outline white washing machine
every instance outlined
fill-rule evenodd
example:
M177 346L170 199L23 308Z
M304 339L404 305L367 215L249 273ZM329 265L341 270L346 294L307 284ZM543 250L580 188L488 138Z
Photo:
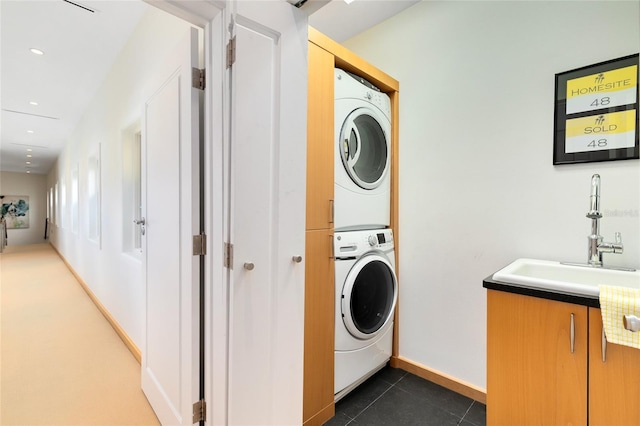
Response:
M391 153L391 107L390 98L365 80L339 69L335 69L335 140L334 171L335 177L334 200L334 227L335 231L384 228L390 226L390 175Z
M336 303L335 308L335 363L334 394L337 401L385 365L392 353L393 321L398 290L395 268L393 234L391 229L380 229L339 232L335 232L334 237Z

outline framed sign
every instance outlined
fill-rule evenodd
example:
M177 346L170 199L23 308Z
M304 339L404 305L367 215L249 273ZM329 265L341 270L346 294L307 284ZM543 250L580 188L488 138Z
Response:
M635 159L640 159L638 121L639 98L638 85L639 54L636 54L557 74L555 80L554 165L590 162Z

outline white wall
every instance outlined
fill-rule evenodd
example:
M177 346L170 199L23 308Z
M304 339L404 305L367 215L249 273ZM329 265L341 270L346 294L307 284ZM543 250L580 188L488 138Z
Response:
M29 197L29 228L19 229L7 229L8 236L7 241L8 245L21 245L34 244L46 242L44 238L46 213L46 177L43 175L22 173L6 172L0 172L0 194L5 196L10 195L20 195Z
M400 334L399 355L485 389L486 290L482 286L482 279L519 257L586 262L590 220L584 217L589 207L590 177L595 172L602 176L602 235L610 242L615 231L621 231L626 251L621 255L604 255L607 264L640 267L640 160L553 166L554 74L640 51L640 2L486 2L422 2L378 26L347 41L346 46L398 80L400 84Z
M142 268L140 259L123 251L123 223L129 224L133 219L123 208L124 168L122 147L127 129L136 128L135 124L141 119L144 101L150 94L148 84L153 78L154 68L188 30L189 24L150 6L131 36L99 91L84 115L47 178L48 187L53 187L56 182L66 181L67 207L71 199L71 177L73 168L78 167L80 180L79 191L79 226L77 234L72 232L69 206L66 213L67 220L55 226L50 240L79 274L133 341L140 347L143 334L144 284L142 280ZM96 242L88 240L89 220L89 206L87 190L88 159L99 151L101 161L101 242Z

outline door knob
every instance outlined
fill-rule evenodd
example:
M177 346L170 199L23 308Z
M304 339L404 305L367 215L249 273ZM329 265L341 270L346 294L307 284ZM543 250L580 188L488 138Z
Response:
M245 262L243 266L244 266L244 269L249 271L253 270L255 266L254 263L250 262Z
M302 259L302 256L293 256L292 259L294 263L301 263Z
M146 221L144 217L140 218L142 219L135 219L133 220L134 224L139 225L141 225L141 231L140 229L141 235L145 235L145 229Z

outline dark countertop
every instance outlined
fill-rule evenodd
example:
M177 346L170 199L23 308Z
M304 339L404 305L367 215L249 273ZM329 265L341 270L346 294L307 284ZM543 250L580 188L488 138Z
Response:
M493 280L493 274L483 280L483 287L489 289L524 295L546 299L581 305L597 308L600 308L599 299L598 297L580 295L537 289L516 284Z

